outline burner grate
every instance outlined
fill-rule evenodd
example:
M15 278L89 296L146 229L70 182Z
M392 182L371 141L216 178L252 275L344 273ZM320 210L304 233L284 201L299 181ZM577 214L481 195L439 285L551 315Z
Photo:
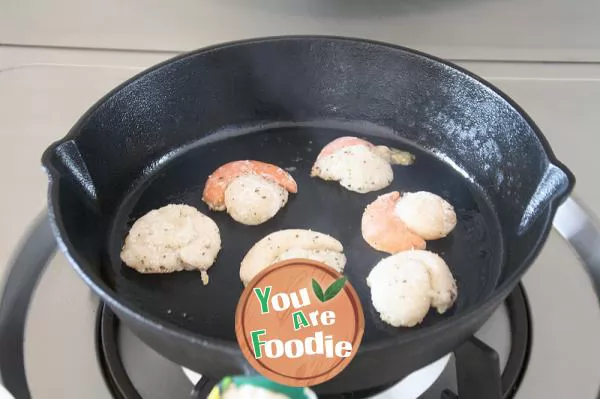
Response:
M528 362L531 339L531 327L528 301L520 284L506 300L511 328L511 350L504 370L501 374L497 353L483 342L473 337L454 352L456 364L459 396L447 389L443 392L442 399L479 399L483 396L487 399L507 399L513 397L522 379ZM98 312L97 327L97 355L108 386L116 399L143 399L127 374L120 355L118 341L119 321L111 310L102 303ZM358 399L374 397L390 388L393 384L358 392L344 393L333 395L321 396L320 399ZM202 378L189 395L200 399L215 384Z

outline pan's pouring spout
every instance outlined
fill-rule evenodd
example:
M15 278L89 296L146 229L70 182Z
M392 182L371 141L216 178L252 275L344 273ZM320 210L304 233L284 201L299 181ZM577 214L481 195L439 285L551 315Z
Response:
M517 233L520 235L524 234L535 221L540 214L547 210L547 206L552 202L557 199L561 201L565 199L569 192L572 185L571 180L567 172L554 164L550 164L536 188L529 202L526 207L520 222Z
M98 196L94 183L81 153L74 140L67 140L51 147L44 153L42 161L51 180L53 178L60 177L78 194L81 199L93 209L97 211L99 209Z

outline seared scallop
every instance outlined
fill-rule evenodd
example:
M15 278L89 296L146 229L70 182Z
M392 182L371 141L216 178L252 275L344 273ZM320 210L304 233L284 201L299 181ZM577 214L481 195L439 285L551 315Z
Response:
M296 258L310 259L321 262L340 272L343 271L346 261L342 244L337 240L329 235L309 230L297 229L291 229L273 232L260 240L248 251L241 263L240 270L240 278L245 285L264 269L280 261Z
M214 263L221 247L221 241L218 227L214 221L191 206L171 204L149 212L137 220L131 228L125 240L120 256L125 264L141 273L168 273L185 270L197 270L201 272L204 284L208 283L207 271Z
M390 256L380 261L371 271L367 278L367 284L370 288L373 305L383 321L395 327L412 327L422 322L431 307L435 307L440 314L445 313L455 302L457 295L457 286L450 270L442 258L429 251L416 250L401 252Z

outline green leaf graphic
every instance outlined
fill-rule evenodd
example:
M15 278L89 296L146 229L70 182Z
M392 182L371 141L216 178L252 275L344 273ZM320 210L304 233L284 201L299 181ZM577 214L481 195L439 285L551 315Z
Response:
M330 300L334 298L343 288L347 280L347 276L344 276L337 280L328 287L324 294L324 300L321 302L325 302Z
M324 295L321 287L318 282L314 279L312 279L312 287L314 292L318 299L322 302L324 302Z

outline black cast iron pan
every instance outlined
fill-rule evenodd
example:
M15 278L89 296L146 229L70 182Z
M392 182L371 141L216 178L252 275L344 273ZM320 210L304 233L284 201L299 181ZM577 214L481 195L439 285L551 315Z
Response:
M569 194L575 181L571 173L556 160L541 133L524 112L507 97L477 77L443 61L402 47L362 40L328 37L280 37L245 41L221 45L183 55L140 74L111 92L85 114L66 137L50 146L42 159L50 177L49 201L51 218L59 243L83 278L137 335L172 360L213 378L250 371L238 348L234 331L234 310L243 287L238 278L239 262L251 245L272 231L287 228L309 228L335 236L343 243L348 260L345 272L360 296L365 313L366 329L361 349L348 368L332 380L316 388L318 392L346 392L393 382L446 354L474 333L513 289L544 244L557 206ZM460 222L448 238L428 243L428 248L444 256L459 284L458 303L443 317L431 312L422 325L411 329L393 328L382 323L372 306L365 278L373 265L385 255L372 250L360 237L360 219L364 206L381 194L393 190L407 191L426 190L440 194L455 206ZM196 272L185 272L169 275L142 275L123 266L118 255L126 232L135 219L150 210L170 203L187 203L212 217L220 226L223 248L215 265L210 269L211 283L204 288ZM227 214L210 212L200 198L206 177L223 163L240 159L257 159L290 169L300 188L275 218L255 228L237 224ZM388 189L364 195L348 192L338 185L309 177L309 170L320 149L332 139L348 134L414 152L415 165L395 168L395 180Z

